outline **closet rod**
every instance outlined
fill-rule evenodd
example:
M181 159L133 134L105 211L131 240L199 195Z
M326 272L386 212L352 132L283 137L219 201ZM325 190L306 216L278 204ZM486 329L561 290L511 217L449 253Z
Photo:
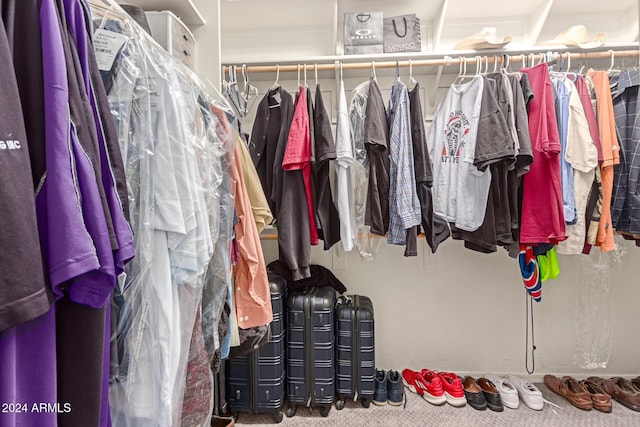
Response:
M462 56L456 57L446 57L437 59L415 60L383 61L380 62L374 61L351 63L341 63L343 70L355 70L370 69L374 62L376 69L402 67L407 67L411 64L414 67L430 67L459 65ZM331 63L309 63L286 65L265 65L247 66L246 71L250 73L296 72L305 66L310 70L327 71L335 70L335 62L342 62L336 61ZM613 50L614 58L631 57L639 57L640 50L622 50L616 51L612 49L610 50L595 52L572 52L560 53L554 52L552 59L559 60L561 59L566 60L569 54L572 60L604 59L611 58ZM493 64L496 56L500 62L503 56L493 52L483 55L479 51L477 55L470 57L465 56L467 64L475 64L479 57L483 63L487 63ZM514 63L521 62L523 57L528 58L527 54L524 53L520 55L504 55L509 57L509 62ZM223 66L223 74L229 72L230 66ZM536 60L544 53L534 53Z

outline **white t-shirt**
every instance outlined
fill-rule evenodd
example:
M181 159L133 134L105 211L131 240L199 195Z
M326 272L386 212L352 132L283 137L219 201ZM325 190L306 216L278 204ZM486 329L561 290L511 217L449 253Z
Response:
M585 243L585 214L589 195L595 176L595 169L598 165L597 150L591 137L585 114L577 89L571 79L565 78L563 82L570 96L567 144L565 159L573 167L573 186L577 216L576 224L566 226L566 232L568 239L559 243L557 250L558 254L581 254Z
M467 231L475 231L483 224L491 179L489 168L481 173L474 164L476 142L484 85L482 76L476 76L469 82L459 85L453 85L438 106L428 136L429 152L433 163L434 181L433 187L434 197L434 212L449 222L454 223L457 228Z
M346 98L343 80L340 84L336 137L336 151L337 157L335 162L336 180L336 187L335 202L340 220L340 229L341 239L344 251L348 252L353 249L356 236L355 217L354 197L351 173L351 169L354 164L354 151L350 136L350 123L348 114Z

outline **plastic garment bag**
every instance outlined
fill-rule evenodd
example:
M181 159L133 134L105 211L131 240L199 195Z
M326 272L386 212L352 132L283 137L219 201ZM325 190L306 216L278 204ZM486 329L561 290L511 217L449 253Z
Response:
M573 358L574 365L584 369L598 369L607 367L611 351L613 335L612 336L613 320L611 306L611 273L613 269L620 269L622 265L622 258L628 251L628 243L621 236L616 236L616 251L602 252L598 251L590 256L579 256L578 266L576 312L576 347Z
M229 245L232 225L227 219L234 206L224 186L228 160L237 138L231 115L216 107L197 76L164 51L134 24L110 0L105 2L109 10L92 9L104 39L126 40L122 46L116 44L112 52L113 59L102 57L102 75L108 87L111 111L116 123L127 176L128 194L137 255L120 278L112 302L112 350L110 396L111 414L115 426L192 426L208 424L213 405L212 376L209 365L213 352L220 347L220 337L211 338L230 285Z
M356 247L363 260L371 260L375 258L383 239L373 236L370 232L370 226L365 225L365 221L369 173L369 161L365 145L365 117L369 87L369 80L357 86L352 92L352 97L349 108L349 116L352 142L354 146L354 161L351 168L354 192L354 202L356 235Z

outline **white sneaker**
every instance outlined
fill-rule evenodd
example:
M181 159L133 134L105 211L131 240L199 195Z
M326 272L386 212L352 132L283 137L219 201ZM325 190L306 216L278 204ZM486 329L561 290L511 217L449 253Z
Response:
M495 385L499 392L501 400L504 406L512 409L516 409L519 407L519 403L518 392L512 383L508 379L494 375L490 375L486 377Z
M507 378L509 382L513 385L518 392L519 396L528 407L534 410L542 410L544 406L544 400L540 391L536 386L529 381L521 378L515 375L508 375Z

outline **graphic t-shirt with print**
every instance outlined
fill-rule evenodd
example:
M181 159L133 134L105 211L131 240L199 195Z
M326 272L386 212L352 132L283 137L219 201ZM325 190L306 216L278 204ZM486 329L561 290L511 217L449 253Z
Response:
M440 103L429 131L428 143L430 156L434 164L434 212L461 229L467 231L474 231L482 225L484 219L491 177L489 170L482 172L475 166L476 140L482 100L484 81L480 75L461 85L453 85Z

